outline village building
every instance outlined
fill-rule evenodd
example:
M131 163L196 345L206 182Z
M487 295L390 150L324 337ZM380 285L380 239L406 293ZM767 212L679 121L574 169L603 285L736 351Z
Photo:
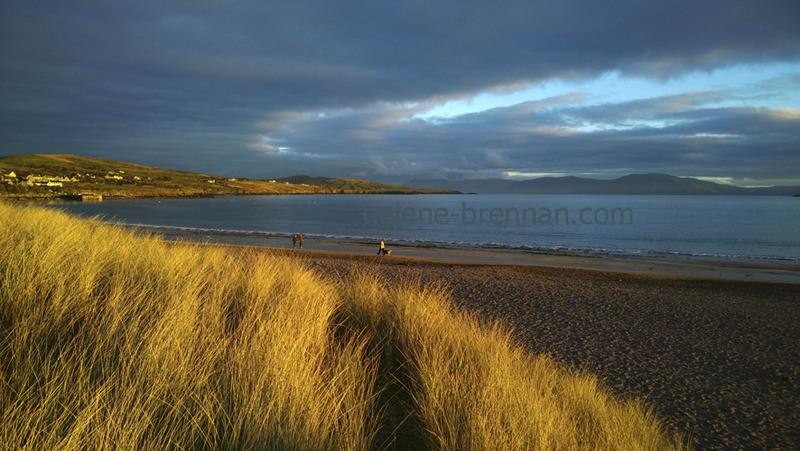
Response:
M63 183L77 182L77 179L64 176L43 176L30 174L23 179L19 184L30 186L63 187Z
M12 171L6 174L1 172L0 173L0 184L7 184L12 185L16 183L17 176L16 175L14 171Z

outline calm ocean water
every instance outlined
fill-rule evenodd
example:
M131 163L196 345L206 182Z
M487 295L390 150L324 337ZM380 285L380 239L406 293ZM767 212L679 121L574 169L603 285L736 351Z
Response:
M316 237L374 244L381 237L391 244L432 247L512 249L538 253L699 257L726 260L742 259L794 263L800 261L800 198L782 197L688 196L487 195L304 195L300 196L232 196L212 198L152 200L113 200L100 203L66 203L53 205L71 212L91 216L98 215L127 224L257 236L281 237L302 232L310 244Z

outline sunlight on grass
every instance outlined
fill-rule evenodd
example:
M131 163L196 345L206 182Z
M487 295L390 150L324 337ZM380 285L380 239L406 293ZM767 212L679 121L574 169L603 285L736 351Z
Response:
M366 271L343 282L323 279L297 259L244 252L235 253L211 246L166 242L151 236L41 208L0 205L0 380L0 441L9 449L185 448L202 449L260 448L287 449L501 449L580 448L663 449L682 448L677 438L666 435L658 419L638 401L614 399L590 375L562 369L545 356L530 355L512 341L507 331L452 310L445 287L422 286L412 281L402 287L389 288Z

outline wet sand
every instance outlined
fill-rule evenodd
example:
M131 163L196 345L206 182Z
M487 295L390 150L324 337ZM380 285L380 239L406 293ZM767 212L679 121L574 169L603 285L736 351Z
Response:
M619 396L645 398L675 431L689 435L697 449L800 449L800 283L767 281L797 278L795 268L755 264L734 265L703 262L655 262L632 259L620 261L568 256L528 256L523 260L471 251L433 252L425 256L405 255L403 249L388 256L376 256L377 247L357 247L342 251L299 250L230 245L235 252L264 252L303 258L309 267L327 277L346 279L352 271L369 268L388 282L402 284L413 280L450 286L454 305L491 321L500 320L513 328L515 336L534 353L548 353L566 365L579 367L596 375Z

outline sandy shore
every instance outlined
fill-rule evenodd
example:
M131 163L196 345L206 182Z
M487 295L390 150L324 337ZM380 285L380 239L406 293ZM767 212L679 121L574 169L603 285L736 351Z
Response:
M433 247L404 246L389 242L386 246L393 251L392 258L420 257L442 263L452 263L460 261L480 262L488 264L512 264L580 268L633 272L658 276L668 275L686 278L777 281L800 283L800 262L772 262L742 259L730 261L695 258L662 257L626 255L601 255L536 253L504 249L453 249ZM147 228L146 230L170 239L225 244L265 247L288 250L292 249L291 238L259 233L177 229L173 228ZM304 251L332 251L347 254L367 256L376 255L377 243L363 243L315 237L306 239Z
M499 320L511 326L519 340L533 352L549 353L564 364L579 367L596 375L619 396L644 397L675 431L689 435L697 449L800 449L800 289L795 268L755 264L716 264L712 262L685 262L599 259L576 256L512 256L472 251L434 251L424 255L408 255L402 250L384 258L374 255L377 248L348 245L344 250L286 249L231 245L236 252L262 252L302 257L312 269L328 277L345 278L355 269L369 268L392 283L407 283L411 280L448 285L455 305L489 320Z

